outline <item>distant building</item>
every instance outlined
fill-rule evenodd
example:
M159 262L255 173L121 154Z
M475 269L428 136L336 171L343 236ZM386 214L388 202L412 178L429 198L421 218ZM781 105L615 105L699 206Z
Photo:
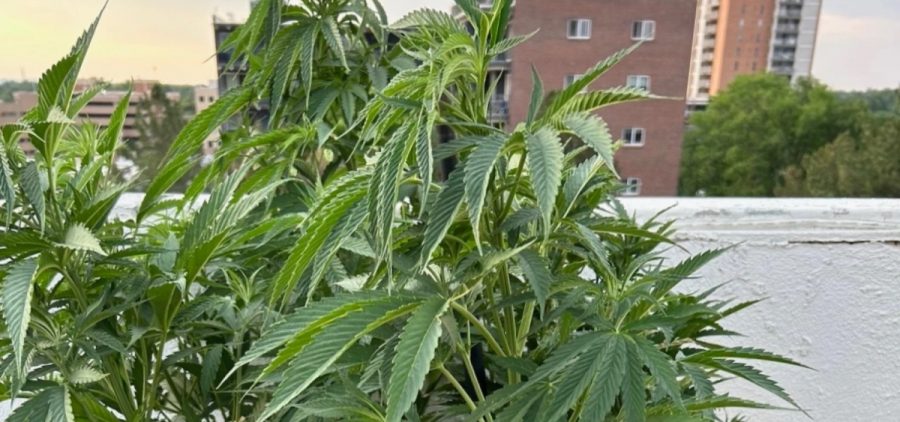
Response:
M218 94L222 95L242 85L247 75L248 66L245 60L233 60L233 50L221 48L225 41L242 23L223 20L217 16L213 16L213 27L216 50L217 76ZM263 127L268 125L268 106L265 101L261 101L249 109L250 120ZM221 130L226 132L235 129L238 119L233 119L222 126Z
M213 27L216 51L216 58L218 81L218 92L223 94L234 88L238 87L242 84L247 73L247 67L246 63L239 61L232 63L232 52L229 50L223 50L222 46L229 35L230 35L242 24L237 22L223 21L220 17L213 16Z
M810 76L822 0L699 0L696 13L695 36L688 93L689 104L693 107L701 107L708 103L710 97L727 87L733 79L739 75L760 72L770 72L793 79Z
M194 87L194 112L198 114L210 106L218 97L218 85L216 81L212 81L207 85L199 85ZM202 146L203 164L208 163L214 155L219 146L220 138L218 131L215 131L207 137Z
M38 101L37 93L28 91L13 92L13 100L10 102L4 102L0 101L0 125L3 125L17 122L31 109L37 105ZM19 140L19 143L26 155L32 155L34 150L33 146L24 137Z
M641 41L643 45L599 79L592 87L596 89L627 85L645 88L658 95L682 99L687 89L697 0L517 0L514 6L510 29L512 35L526 34L541 29L532 39L491 63L491 80L499 79L490 110L492 120L513 127L526 117L532 85L530 68L534 66L540 72L546 92L562 89L599 61L619 50ZM684 126L685 100L677 100L653 100L621 105L601 110L599 114L607 123L614 137L622 140L623 147L616 154L616 166L626 185L625 195L676 195ZM480 1L481 7L490 7L490 1Z
M96 95L78 114L78 120L82 122L90 122L103 129L107 127L118 104L128 92L123 90L105 90ZM129 101L129 105L121 134L123 141L137 140L140 135L136 125L137 121L137 105L144 99L151 95L152 88L158 81L136 80L132 82L132 93ZM38 103L38 92L23 91L14 93L12 102L0 102L0 124L5 124L17 122L31 109ZM74 88L76 97L86 89L101 81L91 79L77 81ZM180 101L180 94L176 92L170 92L165 95L172 101ZM26 153L31 153L34 149L24 138L21 143Z

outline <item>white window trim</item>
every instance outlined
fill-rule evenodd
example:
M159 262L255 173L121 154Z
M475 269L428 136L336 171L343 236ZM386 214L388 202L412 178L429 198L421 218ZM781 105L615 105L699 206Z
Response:
M652 79L649 75L637 74L628 75L626 79L626 86L633 88L640 88L650 92L651 88ZM637 83L633 84L631 82L632 78L636 82L641 78L646 78L646 86L643 87L638 85Z
M621 195L624 196L636 196L640 195L642 183L640 178L634 177L629 177L624 180L625 189L622 190Z
M622 138L624 147L641 147L645 145L646 136L646 132L645 128L641 127L630 127L622 129ZM641 131L641 138L640 142L630 142L625 135L628 130L632 130L632 139L634 136L634 131Z
M631 36L632 40L641 41L651 41L655 39L656 20L639 20L632 22L631 30ZM634 33L634 24L641 22L641 35L636 37ZM651 25L652 30L650 36L648 37L644 35L644 25L648 25L647 24Z
M592 34L592 20L585 18L576 18L567 20L566 25L566 29L567 38L571 40L587 40L591 38ZM570 28L572 22L578 22L575 30L580 29L582 24L585 24L587 28L587 35L576 34L574 35L569 32Z

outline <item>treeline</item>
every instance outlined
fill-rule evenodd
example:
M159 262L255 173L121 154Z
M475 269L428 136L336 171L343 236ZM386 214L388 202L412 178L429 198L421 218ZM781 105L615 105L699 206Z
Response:
M687 196L804 196L829 197L900 197L900 90L881 90L861 92L836 92L813 80L803 80L793 85L780 76L762 74L738 77L725 91L714 97L705 111L694 113L690 118L684 145L679 194Z
M21 91L35 91L36 83L32 81L0 81L0 102L11 102L13 99L13 93Z

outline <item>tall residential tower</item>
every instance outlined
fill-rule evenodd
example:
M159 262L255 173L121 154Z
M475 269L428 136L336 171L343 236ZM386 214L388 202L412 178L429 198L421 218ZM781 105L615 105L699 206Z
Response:
M697 6L694 45L688 94L689 104L693 107L701 107L708 103L710 97L723 89L738 75L766 71L794 79L810 76L822 0L699 0Z

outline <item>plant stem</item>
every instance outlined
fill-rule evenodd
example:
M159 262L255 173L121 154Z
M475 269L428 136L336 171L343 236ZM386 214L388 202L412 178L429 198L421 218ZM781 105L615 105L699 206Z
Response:
M443 375L447 379L460 395L466 403L470 410L474 411L477 407L475 403L468 394L462 386L450 372L442 365L437 368Z
M533 318L535 303L533 300L526 303L523 312L518 331L517 346L514 356L519 357L522 355L531 325Z
M483 402L485 398L478 379L471 361L471 358L469 354L469 349L463 346L459 346L457 351L460 355L462 359L468 375L471 382L474 390L478 399Z
M455 302L451 302L451 307L455 310L465 319L472 324L485 340L492 351L500 356L507 356L507 354L486 327L470 312L462 305L454 301Z
M501 223L508 215L511 209L512 204L515 197L515 190L519 183L524 169L525 161L525 157L524 153L520 155L519 162L516 169L516 174L513 185L513 190L509 192L509 195L500 215L500 219Z

